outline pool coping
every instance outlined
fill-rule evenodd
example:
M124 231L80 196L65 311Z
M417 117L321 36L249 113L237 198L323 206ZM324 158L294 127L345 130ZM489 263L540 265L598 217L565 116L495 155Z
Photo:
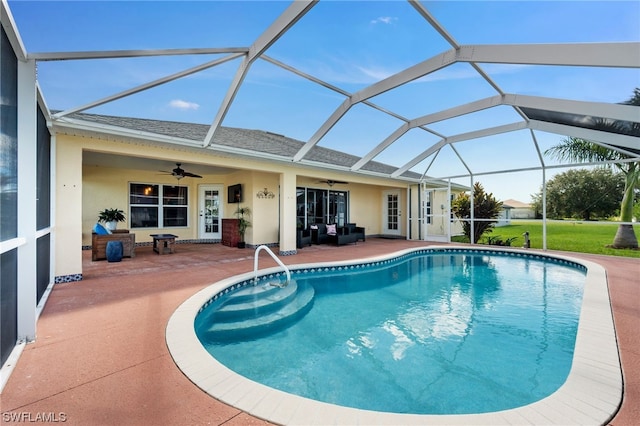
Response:
M418 251L462 250L500 252L532 255L572 262L586 267L587 271L572 367L566 381L556 392L541 400L518 408L482 414L438 415L400 414L350 408L317 401L280 391L255 382L228 369L209 354L197 338L193 324L197 313L214 295L236 284L253 278L253 272L237 275L210 285L190 297L178 307L169 320L166 329L166 343L175 363L190 380L209 395L256 417L278 424L425 424L429 423L466 425L471 424L555 424L562 425L570 423L591 424L604 424L614 416L622 400L622 374L605 269L595 262L558 254L526 250L495 248L482 248L446 245L407 249L376 257L338 262L288 265L293 270L330 266L341 266L389 260ZM258 271L262 275L281 272L283 268L275 267Z

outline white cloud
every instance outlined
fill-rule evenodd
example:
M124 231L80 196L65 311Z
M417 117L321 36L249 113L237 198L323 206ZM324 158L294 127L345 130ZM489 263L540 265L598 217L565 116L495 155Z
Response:
M386 16L382 17L379 17L371 21L371 24L380 24L378 23L385 24L391 24L398 20L398 18L397 17L393 17Z
M358 67L354 67L361 72L367 78L363 79L368 83L373 83L387 78L395 73L395 72L383 68L367 67L356 66Z
M169 104L170 107L183 110L198 110L200 106L199 104L182 100L176 99L177 100L172 100Z

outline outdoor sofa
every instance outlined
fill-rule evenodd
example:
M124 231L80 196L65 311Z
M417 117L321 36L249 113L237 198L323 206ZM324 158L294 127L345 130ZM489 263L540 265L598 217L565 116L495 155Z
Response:
M317 224L313 225L309 228L311 235L311 242L314 244L329 244L342 245L352 243L357 243L358 240L365 241L365 231L363 227L358 227L355 223L351 223L344 226L330 225L324 224ZM329 231L335 227L335 233Z

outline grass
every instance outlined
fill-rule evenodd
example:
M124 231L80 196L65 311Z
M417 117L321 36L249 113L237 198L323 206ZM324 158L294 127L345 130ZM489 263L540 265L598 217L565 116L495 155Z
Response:
M595 223L576 221L554 221L547 223L547 249L554 250L640 258L640 250L622 249L614 249L606 246L611 244L618 228L618 224ZM492 233L484 234L479 243L487 243L487 236L500 237L503 241L516 236L511 246L521 248L524 242L523 232L529 232L531 248L542 249L543 237L542 221L512 221L511 225L495 228ZM463 236L452 237L452 241L459 242L468 242L467 238ZM638 235L637 226L635 226L636 235Z

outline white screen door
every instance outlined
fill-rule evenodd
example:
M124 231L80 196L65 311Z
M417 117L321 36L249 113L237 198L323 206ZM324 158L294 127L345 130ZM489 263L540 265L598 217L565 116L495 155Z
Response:
M220 185L199 185L199 239L221 239L221 196L223 187Z

